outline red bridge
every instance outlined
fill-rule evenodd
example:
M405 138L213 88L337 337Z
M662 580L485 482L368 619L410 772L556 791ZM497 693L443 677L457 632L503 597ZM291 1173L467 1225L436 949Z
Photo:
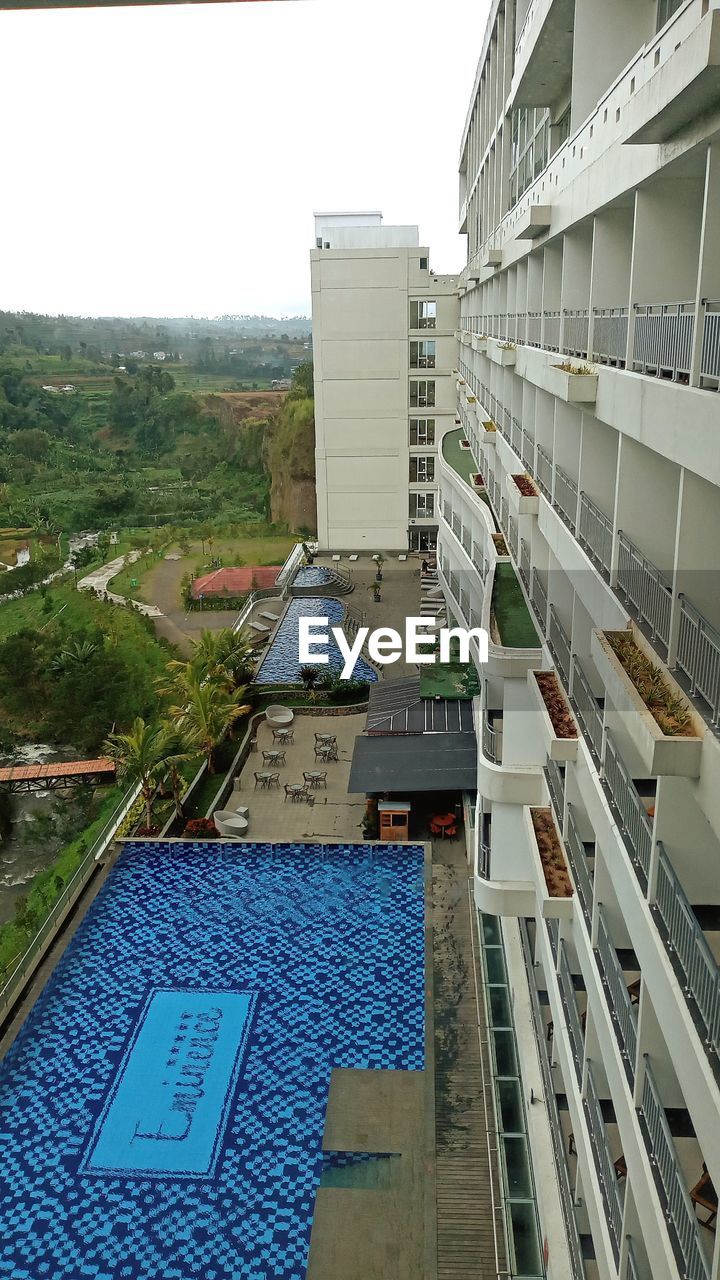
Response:
M57 790L80 785L88 785L95 786L112 781L115 774L115 763L106 757L93 760L36 765L4 767L0 769L0 788L16 793L27 793L45 790Z

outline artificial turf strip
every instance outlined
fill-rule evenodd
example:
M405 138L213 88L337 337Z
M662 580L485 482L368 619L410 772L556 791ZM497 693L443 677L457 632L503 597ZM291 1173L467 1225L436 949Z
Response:
M524 598L521 587L512 564L508 562L496 563L492 602L492 607L501 641L504 646L515 648L540 648L540 640Z

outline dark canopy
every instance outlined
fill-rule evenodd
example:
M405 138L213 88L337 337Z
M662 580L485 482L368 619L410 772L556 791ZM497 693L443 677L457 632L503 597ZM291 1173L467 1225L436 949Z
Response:
M383 792L408 792L474 790L477 784L476 767L476 740L473 732L456 732L406 736L359 736L355 742L348 790L352 793Z

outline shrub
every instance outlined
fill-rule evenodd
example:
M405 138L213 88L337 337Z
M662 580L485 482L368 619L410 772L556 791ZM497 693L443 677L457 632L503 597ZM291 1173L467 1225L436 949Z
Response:
M192 839L212 839L218 837L218 832L212 819L204 818L197 818L189 821L186 825L182 836Z

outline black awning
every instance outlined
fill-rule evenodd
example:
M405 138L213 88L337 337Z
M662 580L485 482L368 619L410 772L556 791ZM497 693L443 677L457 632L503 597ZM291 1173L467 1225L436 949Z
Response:
M475 734L468 731L422 735L363 735L356 738L348 788L349 793L386 792L408 792L475 790L477 785L477 747Z
M366 725L368 734L410 734L472 732L474 725L471 701L461 699L423 698L420 694L420 676L394 680L384 680L371 684Z

